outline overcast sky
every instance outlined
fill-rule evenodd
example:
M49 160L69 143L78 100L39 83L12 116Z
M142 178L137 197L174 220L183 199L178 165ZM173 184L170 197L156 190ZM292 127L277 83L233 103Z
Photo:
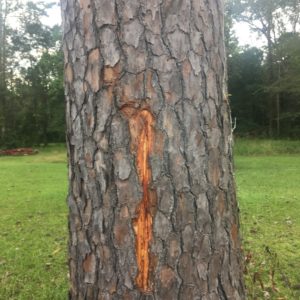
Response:
M251 32L248 25L245 23L239 23L234 26L234 29L238 38L240 45L248 45L253 46L260 47L264 44L263 40L258 38L257 34ZM47 18L43 18L43 22L48 25L51 26L55 24L60 24L61 22L61 15L60 8L58 5L48 11L49 17ZM48 2L53 2L50 0L44 0ZM41 1L39 0L32 0L35 1Z
M56 24L61 24L61 13L59 5L58 7L59 1L55 1L58 3L52 9L48 10L48 13L49 17L43 17L42 21L47 25L52 26ZM38 2L41 0L30 0L34 2ZM43 0L46 2L52 2L54 1L48 0Z

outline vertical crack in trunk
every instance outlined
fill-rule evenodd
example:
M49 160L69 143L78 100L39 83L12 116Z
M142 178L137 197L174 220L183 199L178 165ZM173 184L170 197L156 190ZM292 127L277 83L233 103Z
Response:
M152 239L152 228L153 218L151 212L151 194L149 188L151 182L152 176L151 168L149 164L149 158L153 142L153 124L154 122L153 117L150 112L146 110L143 110L137 114L141 124L141 130L138 143L137 156L137 161L136 161L139 179L142 185L143 191L143 198L137 209L137 217L134 221L133 225L136 236L136 251L138 267L138 274L136 278L136 285L144 292L151 292L151 285L149 273L150 269L150 243Z

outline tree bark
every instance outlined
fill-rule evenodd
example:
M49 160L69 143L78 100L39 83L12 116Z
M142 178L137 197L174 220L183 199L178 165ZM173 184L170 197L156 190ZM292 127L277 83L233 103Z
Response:
M167 0L61 0L64 34L66 112L69 161L69 261L71 286L69 299L245 299L245 294L242 273L242 259L240 246L238 213L232 167L230 114L226 95L226 74L223 34L223 2L219 0L200 1L192 0L171 1Z

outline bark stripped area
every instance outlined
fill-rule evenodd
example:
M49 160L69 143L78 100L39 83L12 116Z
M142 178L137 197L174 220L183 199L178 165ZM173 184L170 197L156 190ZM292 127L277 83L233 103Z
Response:
M245 299L242 277L240 241L238 232L239 224L231 157L231 133L229 109L225 94L225 58L223 40L223 2L219 0L125 0L62 0L64 36L66 110L69 162L69 259L71 287L70 299L212 299Z
M150 191L150 186L152 179L151 167L149 163L150 154L152 150L154 135L153 131L154 123L154 119L152 115L149 111L144 109L131 116L129 121L131 134L138 137L137 146L136 165L140 182L142 186L143 193L143 197L137 208L137 217L133 221L133 226L136 237L136 251L138 270L138 274L136 278L136 283L140 290L146 293L151 292L150 269L150 243L152 239L152 233L153 219L152 212L155 207L155 203L153 200L153 192Z

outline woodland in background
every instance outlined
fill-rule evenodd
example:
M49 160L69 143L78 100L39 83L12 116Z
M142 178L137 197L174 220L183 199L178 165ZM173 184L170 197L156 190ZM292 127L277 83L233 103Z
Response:
M11 0L0 0L0 148L7 148L43 144L65 141L65 131L63 77L63 57L61 49L61 26L48 27L41 23L41 17L46 15L47 9L54 5L41 2L30 2L24 4Z
M242 136L277 138L299 138L300 134L300 37L299 32L300 10L300 0L227 0L227 17L225 31L228 60L228 85L233 121L236 117L236 134ZM240 47L232 29L233 21L246 22L251 28L264 41L266 46L259 49L254 47Z
M300 45L299 24L300 4L298 0L247 0L241 1L232 0L227 1L226 38L228 61L228 88L232 111L232 117L236 122L235 135L242 136L279 138L297 138L300 134ZM45 4L41 2L29 2L23 5L14 0L0 0L0 148L10 148L24 146L45 145L51 142L63 142L65 138L65 131L63 77L63 57L61 49L61 31L60 26L48 27L41 23L41 18L53 4ZM240 47L232 27L234 21L247 22L261 37L266 42L266 46L260 49L253 47Z

